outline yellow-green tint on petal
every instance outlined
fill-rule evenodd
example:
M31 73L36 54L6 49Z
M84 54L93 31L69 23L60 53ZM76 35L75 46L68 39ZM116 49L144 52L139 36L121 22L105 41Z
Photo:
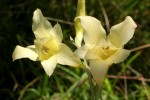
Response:
M45 38L50 36L50 31L52 27L49 21L44 17L43 16L43 15L40 9L36 9L34 12L33 17L32 29L36 38L38 39Z
M76 17L75 20L80 20L80 22L82 26L84 31L83 30L84 34L83 32L84 36L83 34L84 38L84 42L87 44L96 45L100 40L101 39L106 39L106 33L102 26L100 21L93 17L89 16L78 16L80 17Z
M19 59L24 58L28 58L34 61L36 61L38 56L36 52L28 48L20 47L22 46L17 45L12 55L13 61Z
M56 42L54 38L50 38L43 40L39 41L35 40L34 42L37 49L38 54L39 56L39 60L44 61L42 60L46 60L55 54L58 53L58 47L59 43L57 41Z
M75 19L75 29L76 33L75 42L77 47L80 47L82 43L83 37L83 31L80 21L81 20ZM85 16L86 14L85 1L86 0L78 0L77 7L76 17L79 16Z
M85 16L86 14L86 13L85 0L78 0L77 7L76 17L77 16Z
M95 47L91 49L89 49L85 55L85 59L97 59L104 60L108 60L113 63L118 63L123 61L129 56L130 52L129 50L124 49L120 48L116 48L109 46L103 46L105 47L101 46L96 46L98 47Z
M115 48L109 45L102 45L104 44L96 46L91 49L89 49L85 57L87 59L97 59L106 60L107 59L114 54L115 54L115 53L117 50L117 48Z
M135 29L137 26L133 20L130 16L127 16L125 20L122 22L114 26L110 29L110 34L109 34L107 39L109 39L107 40L111 42L109 43L111 43L115 46L117 47L121 47L129 41L133 36Z
M75 22L75 27L76 33L75 42L78 47L80 47L83 39L83 28L82 27L79 19L76 19Z
M104 60L108 58L114 54L117 50L114 48L110 46L108 46L102 45L101 48L103 54L100 54L101 58Z

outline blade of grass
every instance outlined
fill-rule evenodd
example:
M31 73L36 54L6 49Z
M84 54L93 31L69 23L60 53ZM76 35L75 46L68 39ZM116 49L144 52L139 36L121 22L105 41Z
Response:
M72 94L71 93L76 87L79 83L86 79L88 78L86 77L88 77L86 73L83 73L81 77L79 78L81 79L79 79L71 86L69 88L66 92L67 93L63 94L61 98L63 99L65 96L70 97Z
M63 67L65 66L57 65L57 69L58 68L66 72L71 75L77 79L81 78L75 73L67 68Z

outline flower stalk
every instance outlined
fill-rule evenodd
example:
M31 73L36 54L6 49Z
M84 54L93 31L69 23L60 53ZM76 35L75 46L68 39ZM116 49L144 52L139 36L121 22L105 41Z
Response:
M102 100L101 93L102 89L102 85L96 84L94 80L93 81L93 77L89 69L89 67L86 60L84 60L84 66L83 64L84 68L84 69L88 76L88 79L90 87L91 96L91 100Z
M89 69L87 68L89 68L86 60L84 60L84 66L83 64L84 68L84 69L88 76L88 79L90 87L91 96L91 100L95 100L95 95L94 88L93 79Z

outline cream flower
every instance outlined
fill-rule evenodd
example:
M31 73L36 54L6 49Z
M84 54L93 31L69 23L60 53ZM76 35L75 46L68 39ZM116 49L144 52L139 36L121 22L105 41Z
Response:
M137 26L131 17L127 16L125 20L122 22L114 26L110 29L110 33L106 38L106 33L102 26L100 21L93 17L87 16L78 16L80 17L76 17L75 21L80 21L82 27L84 31L84 33L83 33L85 45L84 45L76 50L75 53L79 58L86 59L89 61L89 68L93 77L96 81L98 84L102 84L108 69L113 63L118 63L123 61L129 56L130 52L129 50L123 49L125 44L132 38L134 33L135 29Z
M53 72L55 68L57 63L64 65L74 66L75 67L79 66L80 62L81 61L77 58L76 58L74 54L69 47L62 43L63 36L62 33L61 28L59 24L56 24L53 28L51 25L48 20L45 17L44 18L40 9L38 9L34 11L33 18L33 22L32 29L34 33L36 39L34 41L34 45L29 46L25 48L26 47L16 46L16 47L12 55L13 61L19 59L24 58L28 58L34 61L41 61L41 63L46 73L47 73L50 77Z

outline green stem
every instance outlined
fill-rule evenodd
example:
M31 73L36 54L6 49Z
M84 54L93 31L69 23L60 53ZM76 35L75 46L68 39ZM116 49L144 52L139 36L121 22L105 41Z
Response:
M102 100L101 94L102 86L101 86L97 84L96 83L95 90L95 98L96 96L95 100Z
M84 66L85 70L86 74L87 73L90 86L91 98L91 100L95 100L94 90L94 86L92 80L92 76L88 68L88 66L86 60L84 60L84 64L85 68Z
M95 86L92 80L92 75L91 74L87 63L85 59L84 61L84 65L83 65L88 76L88 78L90 86L91 96L91 100L102 100L101 93L102 86L98 85L97 83Z
M100 87L101 86L97 85L95 87L95 94L96 100L99 100L100 91Z

